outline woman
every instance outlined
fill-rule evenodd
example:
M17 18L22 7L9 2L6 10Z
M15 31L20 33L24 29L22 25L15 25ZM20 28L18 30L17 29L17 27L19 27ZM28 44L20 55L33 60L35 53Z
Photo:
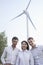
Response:
M29 50L29 47L27 42L26 41L22 41L21 43L21 47L22 51L20 52L19 52L17 60L16 65L34 65L34 61L31 53Z

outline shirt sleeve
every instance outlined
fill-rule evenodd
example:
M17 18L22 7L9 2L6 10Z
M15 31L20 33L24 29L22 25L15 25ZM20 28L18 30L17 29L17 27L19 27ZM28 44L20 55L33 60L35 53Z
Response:
M5 62L6 52L6 48L5 48L3 53L1 57L1 60L2 64L3 64L7 63Z
M32 53L30 53L30 65L34 65L34 59L32 55Z

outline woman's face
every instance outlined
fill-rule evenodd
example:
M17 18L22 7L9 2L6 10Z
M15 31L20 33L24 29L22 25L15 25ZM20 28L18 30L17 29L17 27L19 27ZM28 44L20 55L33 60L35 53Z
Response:
M21 45L22 50L26 50L27 49L27 45L26 42L23 42Z

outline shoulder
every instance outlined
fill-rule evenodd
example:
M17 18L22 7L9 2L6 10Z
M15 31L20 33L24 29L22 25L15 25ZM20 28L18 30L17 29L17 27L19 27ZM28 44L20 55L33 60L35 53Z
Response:
M12 48L10 47L12 46L7 46L7 48L6 46L4 50L6 50L6 51Z
M16 48L17 51L20 52L20 49Z
M19 51L19 56L22 52L23 51Z
M29 50L28 52L30 55L31 57L32 53L30 50Z
M5 53L8 49L7 48L9 47L5 47L4 50Z
M28 53L31 53L31 50L29 50Z
M43 45L38 45L38 49L41 49L39 50L43 49Z
M4 50L7 50L8 47L5 47Z

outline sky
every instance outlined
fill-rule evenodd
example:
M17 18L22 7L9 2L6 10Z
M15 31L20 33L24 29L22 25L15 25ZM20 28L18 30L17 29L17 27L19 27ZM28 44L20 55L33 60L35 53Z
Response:
M9 42L7 42L8 46L11 45L12 41L11 43L11 40L13 36L17 36L19 39L19 41L17 47L20 48L21 42L23 40L27 40L27 28L26 24L27 22L25 14L24 14L18 18L14 20L10 21L11 19L18 15L22 12L24 11L22 10L25 10L28 4L29 0L0 0L0 32L6 31L5 32L8 39L7 41ZM28 20L28 33L29 31L28 37L33 37L34 38L37 45L43 45L43 0L31 0L31 2L27 10L29 14L29 15L31 18L31 19L33 22L36 28L36 31L34 28L31 23L29 19Z

